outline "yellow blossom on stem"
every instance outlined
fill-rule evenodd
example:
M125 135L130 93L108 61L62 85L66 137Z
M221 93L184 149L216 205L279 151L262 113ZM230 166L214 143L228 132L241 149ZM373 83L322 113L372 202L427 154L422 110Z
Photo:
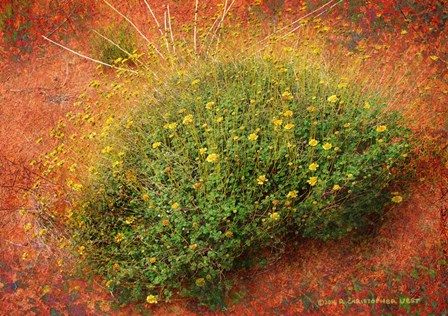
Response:
M332 148L332 144L331 144L327 142L328 143L326 143L321 147L325 150L328 150Z
M201 148L200 150L199 148L199 153L202 155L206 153L207 152L207 148Z
M314 171L316 171L319 166L317 163L313 163L309 165L309 170Z
M280 216L277 212L273 212L275 213L270 214L270 218L276 220L277 220L281 217Z
M215 102L211 101L212 102L208 102L206 105L207 110L208 109L212 109L215 104Z
M294 126L294 124L290 123L288 125L287 123L284 127L284 129L289 130L293 128Z
M328 96L327 101L328 101L332 103L334 103L338 101L340 99L335 95L333 95L329 97Z
M150 296L147 296L146 301L148 304L157 304L158 302L156 296L152 295L148 295Z
M187 115L186 115L183 120L183 124L185 124L185 125L193 123L193 115L191 114Z
M250 141L254 141L258 139L258 135L254 133L253 133L249 135L248 138Z
M272 122L274 125L278 126L282 124L284 122L280 119L273 119Z
M292 190L294 191L290 191L287 195L287 198L296 198L298 193L298 191L296 190Z
M218 160L219 158L219 154L209 154L206 159L207 162L213 162Z
M293 116L293 112L290 110L288 110L284 112L283 115L283 116L288 117L289 117Z
M335 184L332 189L333 191L337 191L341 189L341 187L337 184Z
M387 130L387 126L385 125L381 125L377 127L376 130L379 134L380 133L383 132Z
M179 208L180 204L179 206L179 203L176 202L172 204L171 207L172 209L176 209Z
M310 177L308 181L307 179L307 183L311 185L311 186L315 186L317 183L318 178L317 176L315 177Z
M262 185L269 180L264 176L266 175L261 175L257 178L257 183L260 185Z
M125 235L121 233L119 233L115 235L114 240L116 243L120 243L125 237Z
M204 278L200 278L196 279L195 284L199 287L201 287L205 286L206 283Z
M149 260L150 263L154 263L158 260L154 257L151 257Z
M319 142L315 139L311 139L308 144L309 144L309 146L313 147L317 145L318 143Z
M161 146L161 142L155 142L152 144L152 148L156 149L157 148Z
M392 202L397 203L401 203L403 200L402 196L398 195L397 195L392 198Z

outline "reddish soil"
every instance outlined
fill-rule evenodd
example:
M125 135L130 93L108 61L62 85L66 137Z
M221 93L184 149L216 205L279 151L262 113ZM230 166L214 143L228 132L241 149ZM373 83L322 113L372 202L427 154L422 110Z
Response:
M412 196L388 211L382 226L368 237L325 242L301 239L296 246L292 240L282 258L274 264L235 273L234 277L239 280L232 292L228 311L221 314L238 315L365 315L387 313L395 315L403 315L419 312L440 314L448 309L448 276L447 265L441 265L439 260L446 259L442 251L446 226L442 227L441 218L448 210L446 179L447 168L430 159L420 170L422 180L412 188ZM120 307L114 305L114 297L95 280L90 282L72 277L73 266L58 266L57 261L64 256L63 251L56 250L25 233L24 228L30 219L28 215L19 215L20 207L32 209L20 198L34 178L28 163L46 149L35 140L45 135L67 111L68 106L96 76L95 65L43 42L30 60L19 62L10 61L3 65L0 75L0 307L0 315L219 315L189 300L176 299L171 303L152 306L145 304ZM364 299L373 297L381 299L374 304L364 303L345 305L339 300ZM407 305L399 306L399 299L404 297L421 300Z

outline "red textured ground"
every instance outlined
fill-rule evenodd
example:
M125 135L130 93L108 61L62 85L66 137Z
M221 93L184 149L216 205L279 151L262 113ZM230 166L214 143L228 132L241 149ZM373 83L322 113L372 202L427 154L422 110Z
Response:
M401 204L394 206L386 215L385 222L376 234L367 239L348 239L326 242L303 240L297 245L290 244L281 260L270 266L239 272L234 276L240 278L229 300L228 315L365 315L385 313L405 316L409 311L438 314L448 309L448 269L438 261L446 258L442 252L444 238L441 226L441 216L448 209L446 184L447 168L428 159L427 165L420 168L421 182L414 185L412 196ZM216 315L191 301L178 299L171 303L157 306L141 305L118 307L113 305L114 299L97 281L89 282L72 278L69 273L74 267L56 265L57 259L64 254L28 238L23 229L28 221L27 216L21 216L18 211L23 203L21 197L32 176L27 164L46 148L34 141L48 132L65 113L69 104L95 76L95 65L44 42L40 42L39 47L27 61L17 62L9 61L2 66L0 77L0 315ZM366 299L371 295L382 300L374 304L353 304L347 311L339 300ZM399 301L400 297L422 299L418 303L410 304L409 310L396 304L386 304L386 299Z

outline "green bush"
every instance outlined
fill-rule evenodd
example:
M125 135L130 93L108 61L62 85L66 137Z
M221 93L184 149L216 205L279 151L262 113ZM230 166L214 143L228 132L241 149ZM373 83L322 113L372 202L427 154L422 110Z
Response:
M400 116L394 112L386 111L380 100L363 94L360 88L337 80L318 67L304 67L301 60L276 61L266 56L238 62L204 64L190 76L180 75L169 82L154 95L148 93L132 119L133 123L120 125L106 141L91 183L85 184L80 205L72 220L78 255L98 273L104 275L111 290L116 290L123 301L142 299L147 296L149 301L170 297L174 291L198 297L207 304L215 304L225 288L224 273L235 268L242 258L267 247L282 247L285 234L294 233L313 238L340 238L380 217L386 204L402 198L389 192L391 183L400 179L409 151L408 130L400 125Z
M138 47L137 39L133 31L130 30L128 26L121 24L113 25L99 31L93 36L95 36L92 41L92 48L96 57L101 61L110 64L120 64L128 62L134 62L133 60Z

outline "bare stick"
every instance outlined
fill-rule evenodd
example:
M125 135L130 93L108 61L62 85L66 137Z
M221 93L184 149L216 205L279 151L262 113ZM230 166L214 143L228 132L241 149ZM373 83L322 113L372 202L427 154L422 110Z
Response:
M167 37L168 28L167 15L167 11L165 11L164 14L164 22L165 34L163 36L165 42L166 48L168 52L170 51L168 42Z
M163 32L159 23L155 15L148 2L146 1L148 0L144 0L145 3L153 18L156 24L161 35L163 36Z
M48 41L76 55L81 57L99 64L113 68L118 70L127 71L134 73L138 73L138 71L136 71L119 67L114 66L95 59L89 57L79 53L65 46L50 39L45 36L42 35L43 38Z
M171 23L171 16L170 14L169 5L167 5L168 22L168 25L171 39L172 43L173 50L174 54L176 52L173 31Z
M193 32L194 32L193 36L194 44L194 51L196 55L197 53L197 28L198 10L198 0L196 0L195 3L194 23L194 27Z
M140 30L131 20L124 15L108 2L105 0L103 0L106 4L118 14L126 20L130 25L134 27L134 28L154 49L161 57L165 59L165 58L163 55L155 46Z

